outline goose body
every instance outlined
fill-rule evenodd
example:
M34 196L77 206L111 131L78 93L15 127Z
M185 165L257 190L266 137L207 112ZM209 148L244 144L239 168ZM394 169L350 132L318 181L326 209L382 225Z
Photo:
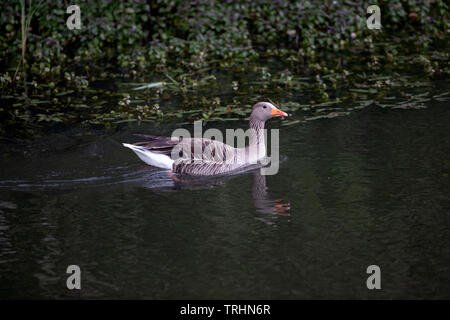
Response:
M181 174L198 175L216 175L234 171L253 164L257 163L266 157L266 150L264 136L264 127L265 121L273 117L284 116L288 115L267 102L261 102L254 105L250 117L250 128L249 145L242 148L235 148L219 141L201 138L187 138L165 137L146 135L137 135L150 140L131 144L123 143L124 146L129 148L135 152L140 159L149 165L160 168L170 170L175 173Z

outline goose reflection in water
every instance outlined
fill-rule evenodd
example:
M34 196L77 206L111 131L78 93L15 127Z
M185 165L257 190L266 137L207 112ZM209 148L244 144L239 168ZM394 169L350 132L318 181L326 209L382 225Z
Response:
M276 199L270 195L266 182L266 176L261 174L259 165L249 169L247 174L252 174L252 188L251 192L254 206L257 212L261 214L256 219L270 225L275 225L273 219L281 216L286 217L290 217L290 203L283 199ZM238 177L235 175L226 175L210 177L189 176L183 175L178 175L165 171L159 171L158 178L154 175L149 176L146 184L142 186L153 189L159 189L163 185L171 190L203 190L226 184L229 180Z
M283 216L290 216L290 203L285 201L284 199L279 199L273 200L267 190L266 181L266 176L261 174L259 170L253 173L253 178L252 193L253 199L255 206L259 212L267 214L277 214Z

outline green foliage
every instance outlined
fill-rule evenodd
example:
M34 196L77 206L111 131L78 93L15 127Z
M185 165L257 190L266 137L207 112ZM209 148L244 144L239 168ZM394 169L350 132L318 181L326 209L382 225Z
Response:
M157 66L162 69L174 58L181 68L200 69L217 60L251 59L258 56L257 47L270 48L276 47L301 48L306 56L313 56L322 51L336 51L372 35L412 32L429 46L437 38L444 37L448 29L448 5L443 1L408 0L380 1L384 31L376 33L367 30L365 9L371 1L291 1L255 0L225 1L197 0L170 1L156 0L113 1L107 0L79 1L83 26L81 30L68 30L65 23L68 16L64 2L44 0L44 5L40 6L31 22L26 50L28 66L34 74L45 80L61 77L61 66L65 69L72 64L86 70L91 66L107 61L127 69L144 70L150 66ZM20 50L20 1L8 1L3 7L3 13L0 17L0 29L7 31L0 35L1 51L0 63L5 67L12 67L17 64ZM27 10L27 14L38 4L35 0ZM354 42L351 36L352 32L356 38Z
M0 43L0 101L7 101L7 106L0 110L9 122L19 118L28 120L34 112L40 122L59 121L62 97L62 93L73 92L77 93L86 92L91 84L100 79L113 80L116 76L141 79L150 73L161 75L156 81L165 81L184 95L211 80L212 74L205 74L205 70L222 69L275 57L291 67L275 79L265 67L261 73L262 81L277 81L287 88L295 87L294 76L305 73L316 77L312 88L324 102L330 98L327 90L336 88L339 78L347 72L340 58L333 66L327 65L331 55L338 57L350 52L357 52L366 56L363 64L353 66L369 71L380 71L384 65L398 66L400 48L418 56L414 61L429 77L437 73L447 75L447 56L433 58L429 56L436 46L448 46L448 3L437 0L400 0L380 1L382 30L368 30L366 9L374 1L336 1L226 0L141 0L123 1L101 0L81 0L76 3L81 9L82 30L69 30L66 25L68 4L64 1L26 0L26 14L31 22L28 30L23 70L14 81L14 72L21 58L22 43L21 34L21 5L19 0L9 0L2 4ZM133 115L163 118L163 113L151 103L140 107ZM45 97L44 101L57 101L46 117L33 97ZM80 108L72 104L68 93L65 105ZM232 84L233 90L238 92L239 84ZM121 114L120 106L114 116ZM210 117L207 111L204 117Z

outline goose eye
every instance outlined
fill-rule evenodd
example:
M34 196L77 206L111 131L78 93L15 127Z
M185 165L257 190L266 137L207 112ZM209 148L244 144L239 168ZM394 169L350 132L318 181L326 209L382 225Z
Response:
M268 108L266 107L268 106L263 106L264 109Z

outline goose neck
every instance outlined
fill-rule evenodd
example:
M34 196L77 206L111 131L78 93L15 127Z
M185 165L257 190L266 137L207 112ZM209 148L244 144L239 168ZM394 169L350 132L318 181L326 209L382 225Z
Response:
M265 142L264 139L264 122L259 120L251 119L250 120L250 135L249 144L251 145L256 144L260 144Z

